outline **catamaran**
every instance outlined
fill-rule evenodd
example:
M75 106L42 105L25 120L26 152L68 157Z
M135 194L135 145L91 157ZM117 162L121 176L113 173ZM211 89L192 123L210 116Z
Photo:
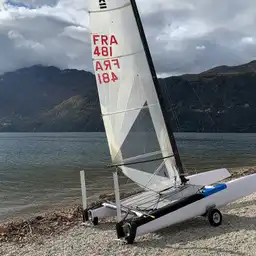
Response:
M256 174L240 178L224 183L217 183L231 176L226 167L189 176L185 171L181 160L156 74L149 48L135 0L89 0L89 9L93 64L96 78L101 110L113 166L118 170L114 174L115 202L105 202L99 208L89 209L86 202L86 193L83 172L81 174L84 215L84 221L90 221L96 226L100 218L117 215L116 231L118 239L123 239L128 243L133 243L136 237L194 217L203 215L208 217L211 226L219 226L222 222L222 216L218 208L239 198L250 194L256 191ZM118 171L120 171L144 190L133 196L120 200L118 181Z

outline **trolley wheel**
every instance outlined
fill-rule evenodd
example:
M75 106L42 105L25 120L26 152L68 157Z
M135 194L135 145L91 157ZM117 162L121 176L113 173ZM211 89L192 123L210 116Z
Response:
M89 214L87 209L83 210L82 214L83 222L85 222L89 220Z
M123 226L123 230L125 235L125 239L128 245L129 244L133 244L134 241L136 236L136 230L137 228L135 224L133 223L125 223Z
M211 225L215 227L221 225L222 223L222 216L221 212L217 209L210 209L208 212L207 217L208 215L208 219Z
M94 217L92 220L92 222L94 226L98 225L99 219L98 221L98 217Z
M120 223L116 223L116 230L118 239L123 238L121 237L125 237L124 231L122 226L122 222L118 222Z

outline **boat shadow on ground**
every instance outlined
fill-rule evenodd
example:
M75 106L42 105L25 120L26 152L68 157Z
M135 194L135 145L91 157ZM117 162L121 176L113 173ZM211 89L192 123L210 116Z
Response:
M115 220L111 221L103 220L100 222L99 221L99 225L93 226L93 228L98 229L103 231L114 230L115 228L116 222Z
M243 230L256 230L256 217L251 217L239 216L231 214L223 214L223 224L218 227L213 227L209 224L207 219L202 217L198 217L166 228L154 233L156 236L152 238L147 240L142 238L135 241L134 246L145 248L151 247L158 248L172 248L176 250L192 250L192 249L205 251L205 250L214 252L219 253L227 253L237 255L247 255L244 253L239 252L236 250L227 250L217 247L213 248L186 246L186 243L200 240L204 240L223 235L225 233L229 233L238 231ZM254 202L250 201L250 205Z

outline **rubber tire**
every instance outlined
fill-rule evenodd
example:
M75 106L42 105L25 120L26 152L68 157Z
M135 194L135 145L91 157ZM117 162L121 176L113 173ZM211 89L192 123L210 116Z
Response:
M217 209L213 209L209 210L207 215L209 222L212 226L216 227L222 224L222 216L221 212ZM214 219L214 215L216 215L217 214L219 218L219 220L217 223Z
M89 216L87 208L86 210L83 210L83 216L82 214L83 222L85 222L89 220Z
M92 221L92 222L94 226L98 225L99 220L98 217L94 217Z
M129 228L129 236L126 236L125 239L128 245L129 244L133 244L134 240L135 240L137 227L134 223L130 223Z
M116 223L116 230L118 239L119 239L125 236L122 226L122 222L118 223Z

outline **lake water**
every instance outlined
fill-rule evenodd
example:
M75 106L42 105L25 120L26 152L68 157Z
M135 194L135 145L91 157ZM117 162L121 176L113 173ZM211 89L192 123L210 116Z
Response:
M86 177L89 197L96 196L105 192L112 192L113 188L112 172L102 167L110 163L110 158L106 138L104 133L0 133L0 220L16 216L35 212L65 204L81 198L80 191L79 171L83 168L86 172ZM256 134L217 134L195 133L179 133L175 134L181 157L186 168L192 172L224 167L232 168L230 167L256 166ZM122 189L127 190L133 185L129 183L122 186Z

